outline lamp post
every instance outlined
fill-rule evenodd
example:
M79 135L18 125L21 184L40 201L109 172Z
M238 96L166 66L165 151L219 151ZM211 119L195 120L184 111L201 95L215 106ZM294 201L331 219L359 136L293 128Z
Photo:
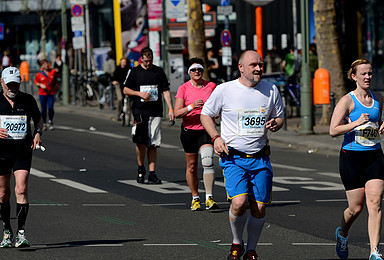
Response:
M68 36L67 29L67 22L66 5L67 1L66 0L62 0L61 11L62 33L62 50L61 48L63 66L62 69L62 91L63 97L62 95L63 100L62 101L64 105L68 105L69 103L69 71L68 64L66 58L66 45Z
M301 76L301 89L300 87L301 95L301 123L301 134L313 134L312 107L312 93L310 85L310 78L309 55L309 5L308 0L301 0L301 5L300 12L301 20L302 42L302 53Z

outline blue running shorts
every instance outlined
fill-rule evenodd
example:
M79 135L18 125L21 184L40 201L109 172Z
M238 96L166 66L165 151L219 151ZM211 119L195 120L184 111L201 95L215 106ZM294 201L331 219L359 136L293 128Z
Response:
M265 155L254 158L241 158L237 154L232 157L224 157L220 159L220 165L223 169L227 194L228 199L232 199L237 196L244 195L248 195L258 203L269 204L272 200L272 182L273 174L269 156Z

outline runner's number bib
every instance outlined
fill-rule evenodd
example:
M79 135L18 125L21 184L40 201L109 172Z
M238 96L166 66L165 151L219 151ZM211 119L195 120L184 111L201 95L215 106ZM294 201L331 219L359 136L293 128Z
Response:
M4 115L0 116L0 128L4 128L8 130L8 135L7 139L20 140L25 139L25 138L27 134L27 116L25 115L17 115L11 116L7 115Z
M237 123L237 135L242 136L255 136L260 137L264 135L265 125L267 120L267 116L266 109L255 109L251 108L253 109L237 109L238 118Z
M158 99L158 86L156 85L141 85L140 88L140 92L147 92L151 94L150 98L147 100L141 99L141 102L150 101L157 101Z
M355 128L355 139L356 143L357 143L364 146L373 146L381 142L379 132L379 127L377 122L373 122L369 121L369 122Z

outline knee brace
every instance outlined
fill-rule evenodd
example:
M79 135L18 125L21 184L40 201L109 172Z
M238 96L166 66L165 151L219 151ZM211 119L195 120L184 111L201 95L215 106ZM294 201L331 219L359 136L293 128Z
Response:
M211 146L205 146L200 148L200 152L202 161L203 173L206 174L210 173L214 173L213 153L213 147Z

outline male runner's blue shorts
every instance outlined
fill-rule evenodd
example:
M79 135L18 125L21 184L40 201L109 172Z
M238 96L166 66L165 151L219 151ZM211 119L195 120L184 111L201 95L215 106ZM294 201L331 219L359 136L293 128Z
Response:
M265 155L254 158L241 158L237 154L232 157L224 157L220 159L220 166L223 168L225 180L225 186L228 198L232 199L237 196L244 195L248 195L258 203L269 204L272 199L272 182L273 174L269 156Z

